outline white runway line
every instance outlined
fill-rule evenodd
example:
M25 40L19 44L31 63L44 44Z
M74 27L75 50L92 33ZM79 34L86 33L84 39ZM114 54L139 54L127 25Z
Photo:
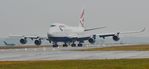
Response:
M31 51L27 50L29 51L26 51L22 52L24 51L17 52L17 53L13 51L12 53L11 51L6 53L3 52L3 54L1 53L0 57L0 61L4 61L8 60L6 61L21 60L62 60L77 59L118 59L133 58L149 58L149 51L82 51L84 52L78 51Z
M73 59L71 60L80 59L124 59L141 58L149 58L149 51L73 51L71 50L78 49L85 49L89 47L65 47L67 48L63 47L55 48L46 47L42 47L40 48L32 48L16 49L1 49L0 52L0 61L17 61L34 60L68 60ZM91 48L93 48L92 46Z

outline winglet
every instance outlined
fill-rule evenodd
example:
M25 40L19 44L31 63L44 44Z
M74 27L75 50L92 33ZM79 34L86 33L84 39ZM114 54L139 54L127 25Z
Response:
M147 28L143 28L140 32L144 32L146 29Z

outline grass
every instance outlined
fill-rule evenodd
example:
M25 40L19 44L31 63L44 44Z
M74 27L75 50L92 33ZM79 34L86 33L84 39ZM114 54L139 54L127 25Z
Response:
M76 50L79 51L149 51L149 45L128 45L124 46L115 46L111 47L97 48L92 48L86 49Z
M45 61L1 61L0 64L0 69L149 69L149 59L111 59L107 60L61 60Z

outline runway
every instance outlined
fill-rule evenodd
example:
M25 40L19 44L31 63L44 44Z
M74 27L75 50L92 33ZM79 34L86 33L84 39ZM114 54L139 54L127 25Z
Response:
M16 49L0 49L0 61L19 61L36 60L76 60L80 59L78 60L94 59L124 59L141 58L149 58L149 51L73 51L74 49L78 49L87 48L85 47L80 47L72 48L74 47L62 48L53 48L47 47L44 47L40 48L32 48Z

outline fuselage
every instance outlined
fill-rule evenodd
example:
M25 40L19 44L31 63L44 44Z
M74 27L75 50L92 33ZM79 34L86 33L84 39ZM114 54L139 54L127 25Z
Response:
M78 27L74 27L59 23L53 23L55 24L51 24L47 35L50 41L51 40L54 42L73 42L73 38L85 37L87 36L82 35L85 33L83 33L85 29L83 27L79 27L78 25Z
M84 33L84 28L82 27L74 27L63 24L59 23L55 23L51 25L50 26L48 33L48 37L75 37L76 35L76 37L82 33L83 31Z

